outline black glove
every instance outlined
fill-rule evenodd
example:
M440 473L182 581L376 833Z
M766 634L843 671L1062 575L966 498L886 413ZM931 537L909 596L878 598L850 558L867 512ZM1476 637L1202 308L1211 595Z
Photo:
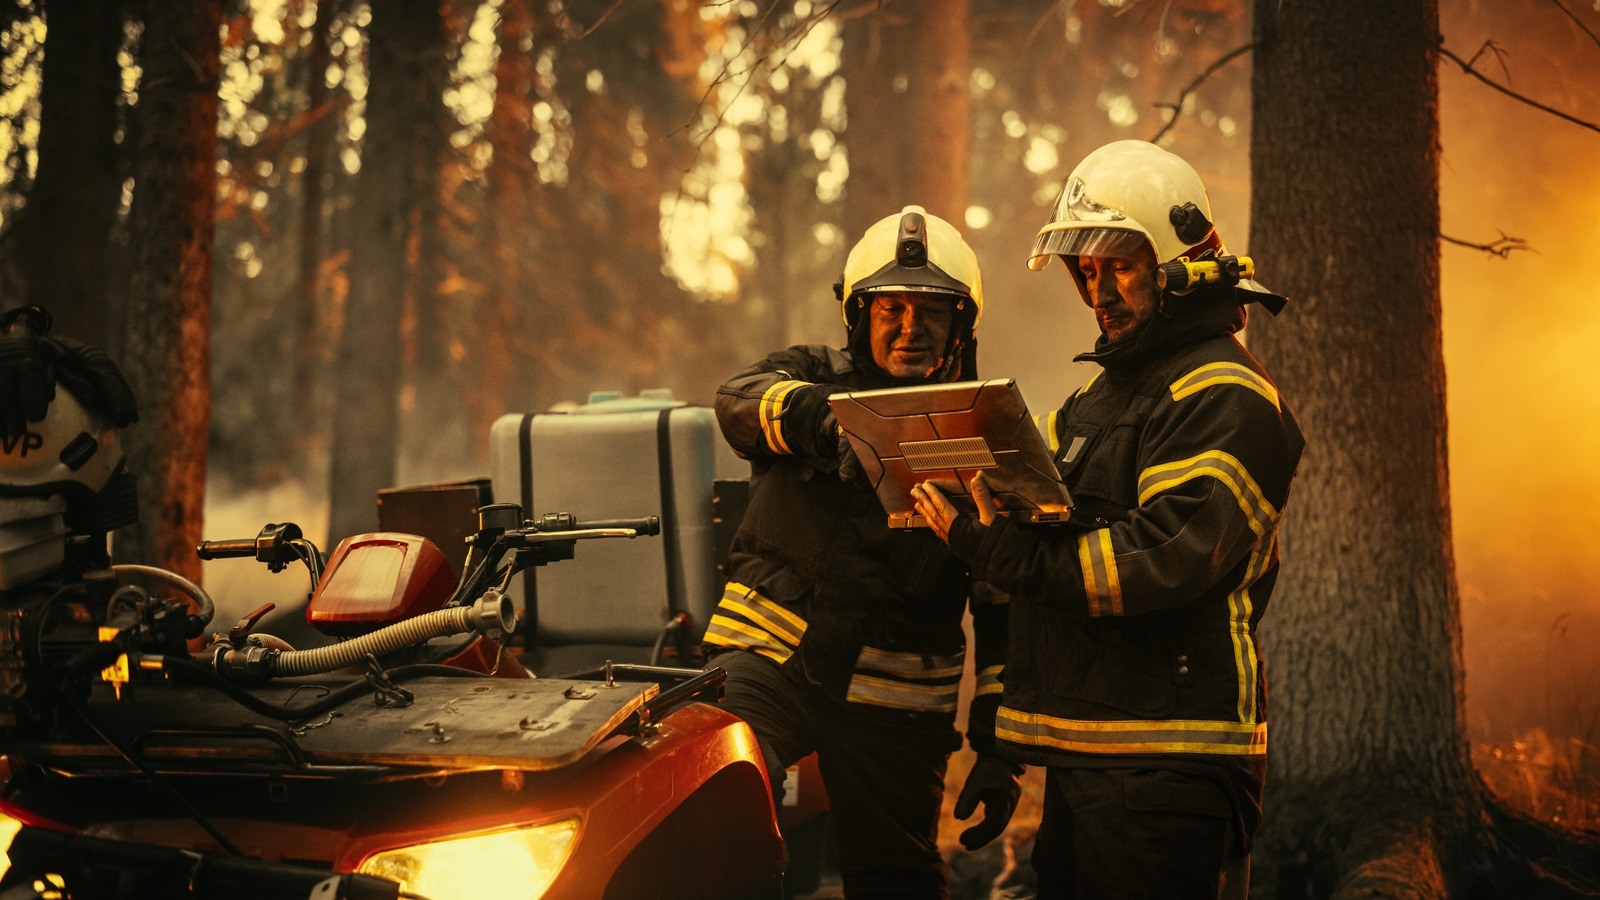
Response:
M848 484L859 480L862 476L862 471L860 463L849 440L841 430L837 432L837 452L839 464L838 474L841 481Z
M86 407L102 413L119 429L138 421L137 404L132 391L117 365L101 349L88 346L72 338L54 336L40 340L57 381L68 389Z
M965 820L973 814L981 801L985 812L979 822L963 831L958 838L968 851L974 851L986 845L1003 833L1017 806L1021 789L1019 776L1023 767L991 754L980 753L959 794L953 810L956 819Z
M49 325L46 317L42 329L31 314L44 312L34 307L25 307L7 312L0 319L0 370L0 436L15 438L27 432L27 423L42 421L55 394L55 382L49 371L39 335Z

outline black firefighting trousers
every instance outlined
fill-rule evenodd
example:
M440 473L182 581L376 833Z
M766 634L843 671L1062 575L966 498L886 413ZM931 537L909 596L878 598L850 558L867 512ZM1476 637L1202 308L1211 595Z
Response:
M847 897L947 898L947 871L935 842L947 758L962 742L950 719L862 706L827 697L792 667L782 667L750 651L728 651L710 660L728 671L724 708L748 721L762 746L776 799L781 805L785 769L814 751L832 812L844 892Z
M1048 768L1042 817L1033 853L1039 900L1244 900L1248 891L1249 855L1241 841L1242 832L1226 792L1215 782L1193 774L1163 769L1099 768Z

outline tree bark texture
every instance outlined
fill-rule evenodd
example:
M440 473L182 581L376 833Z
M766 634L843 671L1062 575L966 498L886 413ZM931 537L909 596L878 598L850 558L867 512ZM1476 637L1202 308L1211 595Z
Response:
M1273 320L1254 310L1250 343L1274 375L1308 436L1283 535L1284 571L1263 631L1273 690L1268 812L1256 865L1267 896L1301 896L1307 881L1314 896L1341 885L1353 891L1378 873L1395 874L1382 860L1351 858L1351 837L1470 808L1471 783L1461 704L1461 636L1450 532L1438 239L1437 3L1433 0L1300 1L1258 0L1253 82L1251 250L1265 283L1293 299L1283 317ZM1376 858L1403 848L1413 858L1432 858L1416 827L1358 844ZM1439 866L1405 866L1419 897L1438 891Z
M212 253L214 235L221 0L198 0L184 4L153 3L146 5L141 53L143 76L137 113L142 119L134 166L135 190L132 210L134 270L129 289L129 306L120 349L115 353L136 393L141 421L128 432L128 463L139 479L139 524L116 534L115 555L119 561L160 565L198 582L201 568L193 548L201 540L210 402Z
M442 25L436 0L391 0L373 5L368 33L369 86L361 170L355 187L350 289L337 356L330 496L329 543L376 528L376 490L393 485L399 429L399 390L401 383L401 320L405 307L407 243L415 202L425 188L416 184L418 146L412 129L438 115L442 101L429 74L436 63Z
M847 125L844 138L849 153L850 171L842 220L847 242L853 244L870 224L913 203L963 229L970 181L971 121L971 0L903 0L866 15L865 3L845 25L841 65L846 83Z
M121 296L112 293L110 240L120 202L122 168L116 141L121 75L116 56L123 37L121 6L116 0L55 1L46 5L47 36L42 72L37 170L25 204L6 236L4 251L8 279L17 278L23 289L10 291L6 307L27 301L52 311L60 332L103 348L113 336L114 311Z

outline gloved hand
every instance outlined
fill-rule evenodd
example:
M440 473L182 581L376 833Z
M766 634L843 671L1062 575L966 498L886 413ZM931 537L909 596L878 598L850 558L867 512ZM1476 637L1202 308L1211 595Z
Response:
M119 429L138 421L137 403L132 391L119 368L104 351L68 337L53 336L40 340L57 381L68 389L86 407L102 413Z
M49 371L39 335L41 330L31 314L38 308L25 307L7 312L0 323L0 374L0 437L13 438L26 433L28 423L42 421L55 394L55 382Z
M1016 808L1020 795L1020 776L1022 767L992 754L980 753L959 794L953 810L955 818L964 820L972 816L980 802L984 805L983 819L959 834L959 840L967 850L974 851L986 845L1002 834Z
M857 481L861 476L860 464L848 439L837 424L836 417L830 407L818 426L818 446L831 447L838 461L838 476L841 482L848 484Z
M841 481L848 484L859 480L862 476L862 471L860 463L849 440L841 430L837 432L837 452L839 464L838 474Z

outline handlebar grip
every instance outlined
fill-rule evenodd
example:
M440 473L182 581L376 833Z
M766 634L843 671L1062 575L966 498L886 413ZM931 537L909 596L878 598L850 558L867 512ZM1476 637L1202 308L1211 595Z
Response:
M254 558L257 552L257 543L256 538L213 541L203 541L196 546L196 555L202 560L249 557Z
M639 535L660 535L660 518L655 516L648 517L589 520L574 523L575 528L582 529L597 529L618 528L635 530Z

